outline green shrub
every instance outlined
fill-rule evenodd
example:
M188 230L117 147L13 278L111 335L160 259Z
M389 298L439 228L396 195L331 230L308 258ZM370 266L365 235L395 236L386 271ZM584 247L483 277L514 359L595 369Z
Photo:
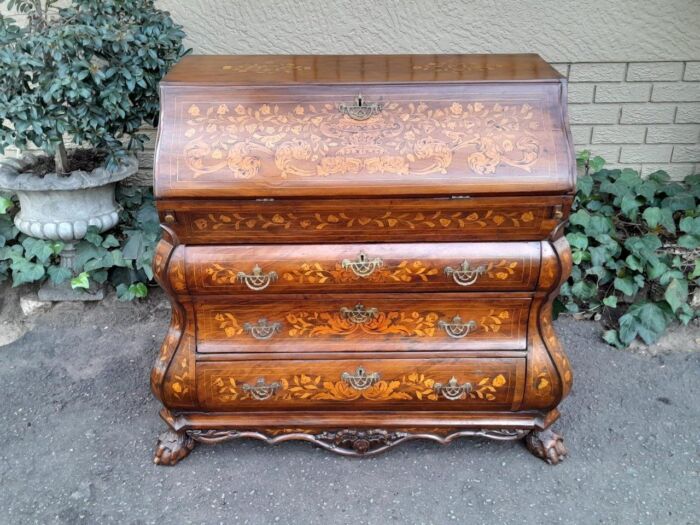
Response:
M184 36L180 26L174 23L167 12L157 9L152 0L0 0L0 4L16 14L20 24L11 16L0 14L0 154L9 146L25 149L35 145L56 158L56 169L60 172L70 172L63 139L67 134L75 144L87 144L106 153L107 167L113 167L129 148L142 146L148 135L139 132L143 122L154 123L158 110L158 83L170 67L186 52L181 43Z
M11 277L14 287L25 283L40 282L49 279L58 284L70 278L73 288L89 288L91 280L98 283L110 282L116 289L119 298L123 300L145 297L148 292L147 285L153 284L153 272L151 263L156 245L160 237L159 220L155 209L152 192L149 188L118 186L116 199L122 206L119 225L111 232L100 233L94 228L89 229L87 237L76 245L75 270L78 275L72 278L69 271L57 263L64 243L32 238L21 233L15 228L12 219L17 209L12 200L0 196L0 282Z
M619 347L628 346L637 336L649 345L657 340L673 320L687 324L699 314L688 302L700 280L700 175L689 176L683 182L671 181L667 173L658 171L643 179L634 169L608 170L603 168L604 160L583 152L577 161L585 166L585 175L579 177L575 199L566 236L571 246L574 265L571 277L562 287L558 307L564 310L602 319L608 329L603 335L607 342Z

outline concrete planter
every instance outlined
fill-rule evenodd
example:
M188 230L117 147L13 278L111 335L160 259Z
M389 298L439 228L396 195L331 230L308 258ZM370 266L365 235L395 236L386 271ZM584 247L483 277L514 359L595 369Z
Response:
M114 198L116 182L136 173L138 167L137 160L132 157L125 159L117 170L111 172L101 167L90 172L76 171L67 176L59 176L53 172L41 178L27 172L36 159L31 155L25 155L19 159L8 159L0 163L0 190L18 194L20 209L14 220L16 227L22 232L30 236L43 239L64 241L65 245L61 253L61 265L73 270L73 259L75 255L75 243L85 237L89 226L96 226L101 233L117 225L119 208ZM56 286L47 281L38 292L41 300L93 300L102 298L102 290L92 293L71 289L69 283Z

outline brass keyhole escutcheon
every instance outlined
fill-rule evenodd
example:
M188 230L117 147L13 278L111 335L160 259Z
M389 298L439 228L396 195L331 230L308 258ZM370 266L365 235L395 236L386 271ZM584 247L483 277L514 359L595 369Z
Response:
M361 93L356 98L355 102L351 104L345 103L339 104L338 109L343 114L354 120L363 121L368 119L373 116L378 114L382 111L383 107L382 103L370 102L366 102Z

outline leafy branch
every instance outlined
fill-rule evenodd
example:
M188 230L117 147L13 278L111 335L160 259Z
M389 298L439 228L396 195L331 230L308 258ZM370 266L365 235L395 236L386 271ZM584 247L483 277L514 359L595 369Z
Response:
M579 178L576 195L566 236L571 246L574 265L570 279L562 286L558 305L561 310L602 318L608 329L604 335L606 341L618 347L625 347L638 337L648 344L657 340L673 320L687 324L699 314L688 301L700 282L700 175L689 176L683 181L672 181L666 172L657 171L644 180L634 169L606 170L604 159L582 152L577 160L585 169L585 174Z

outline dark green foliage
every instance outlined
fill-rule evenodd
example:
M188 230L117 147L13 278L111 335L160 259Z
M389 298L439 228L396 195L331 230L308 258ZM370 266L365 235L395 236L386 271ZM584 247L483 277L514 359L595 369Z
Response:
M571 278L562 286L559 308L589 316L600 314L609 329L605 334L606 341L617 346L626 346L638 337L648 344L656 341L670 322L677 320L686 325L699 314L689 303L691 295L700 282L700 175L689 176L683 182L671 181L666 172L658 171L643 180L635 170L606 170L600 157L590 158L589 152L583 152L577 160L587 168L585 174L579 178L577 192L566 236L571 246L574 265Z
M143 122L154 123L158 112L158 83L167 70L186 52L181 43L184 36L180 26L174 23L167 12L156 9L152 0L74 0L60 3L55 0L0 0L16 13L14 18L0 15L0 154L11 144L23 150L33 144L51 154L60 146L64 135L69 135L74 143L85 144L107 152L107 166L114 166L128 149L142 147L147 135L138 132Z
M154 205L152 191L146 188L124 186L117 189L117 199L123 208L118 226L112 231L101 234L92 228L84 239L76 245L75 269L78 275L72 277L67 270L59 266L57 257L63 248L63 243L32 238L18 232L11 221L17 207L8 207L9 200L0 197L0 281L11 278L14 286L26 283L43 281L48 278L58 284L70 279L73 288L88 288L92 282L101 283L109 282L116 288L119 298L124 300L145 297L148 291L146 284L153 284L153 272L151 263L156 245L160 237L159 221Z

